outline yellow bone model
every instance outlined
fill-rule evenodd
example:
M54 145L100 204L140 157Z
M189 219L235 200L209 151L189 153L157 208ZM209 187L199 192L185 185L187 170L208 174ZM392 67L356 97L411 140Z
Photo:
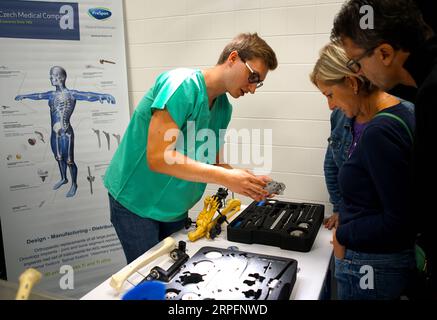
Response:
M203 209L199 214L196 221L196 230L188 233L188 239L193 242L205 236L210 239L210 232L213 227L217 224L218 220L221 216L225 216L227 220L240 210L241 205L241 201L237 199L232 199L228 201L226 206L220 214L213 220L215 214L220 207L221 201L217 196L207 196L204 201L204 205Z

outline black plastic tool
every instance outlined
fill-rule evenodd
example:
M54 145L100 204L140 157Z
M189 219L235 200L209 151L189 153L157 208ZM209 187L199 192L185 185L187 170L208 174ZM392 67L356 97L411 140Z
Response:
M158 266L153 267L150 272L146 277L141 283L146 281L157 280L165 282L169 282L178 272L183 265L190 257L186 254L186 244L184 241L180 241L177 248L170 252L170 257L176 262L166 270L163 269Z

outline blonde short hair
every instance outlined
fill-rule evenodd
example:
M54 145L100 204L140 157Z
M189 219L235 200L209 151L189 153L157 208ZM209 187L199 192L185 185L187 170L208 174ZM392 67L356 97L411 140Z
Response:
M340 45L333 43L329 43L320 50L319 57L310 75L310 79L313 84L317 86L317 82L321 81L327 85L334 85L343 83L346 77L353 77L357 78L360 84L360 88L364 89L366 93L372 93L376 88L364 77L353 73L346 65L349 60L344 50Z

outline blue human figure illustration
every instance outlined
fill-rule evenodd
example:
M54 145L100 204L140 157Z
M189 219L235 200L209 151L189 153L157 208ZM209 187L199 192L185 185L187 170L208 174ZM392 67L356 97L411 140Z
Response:
M56 91L50 91L42 93L34 93L16 96L15 100L19 101L23 99L40 100L48 100L48 104L50 108L51 124L51 148L59 167L61 177L60 181L53 186L53 190L57 190L62 185L68 183L67 174L67 166L69 169L72 181L71 187L65 197L72 197L76 194L77 188L77 176L78 170L74 160L74 132L70 122L70 119L75 107L77 100L83 100L93 102L98 100L101 104L105 101L115 105L115 98L109 94L102 94L91 92L85 92L68 89L65 85L67 74L64 68L59 66L55 66L50 69L50 80L52 85L56 87Z

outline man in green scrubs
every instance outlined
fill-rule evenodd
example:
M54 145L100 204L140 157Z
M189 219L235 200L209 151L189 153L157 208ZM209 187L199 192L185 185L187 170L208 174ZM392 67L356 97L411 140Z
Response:
M158 76L155 83L142 99L136 109L120 144L105 174L104 185L108 190L110 203L111 221L121 242L128 264L163 239L183 227L189 209L199 201L203 194L207 183L222 185L232 191L260 201L269 194L263 189L269 180L267 176L256 176L246 170L234 169L229 164L219 164L219 154L224 143L223 134L229 123L232 112L232 107L228 100L226 92L236 99L249 92L253 94L262 84L269 70L274 70L277 66L276 55L269 45L256 34L240 34L225 47L216 65L209 69L201 70L181 68L165 72Z

